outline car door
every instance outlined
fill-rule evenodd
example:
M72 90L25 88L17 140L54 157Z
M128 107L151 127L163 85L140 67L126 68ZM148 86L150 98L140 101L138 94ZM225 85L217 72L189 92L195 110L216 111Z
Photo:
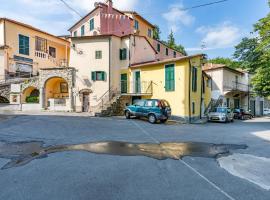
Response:
M134 103L135 109L134 107L135 115L138 116L143 116L145 103L145 100L139 100Z
M153 100L147 100L146 99L145 104L143 111L143 114L146 118L149 114L149 113L153 112Z

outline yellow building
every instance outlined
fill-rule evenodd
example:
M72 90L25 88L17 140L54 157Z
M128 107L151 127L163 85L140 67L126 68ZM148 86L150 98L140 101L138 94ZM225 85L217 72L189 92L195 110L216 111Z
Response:
M43 68L64 66L68 66L69 52L70 46L68 41L45 32L29 25L13 20L5 18L0 18L0 45L5 47L3 51L0 55L0 60L4 60L0 64L0 79L7 79L13 77L26 77L38 75L39 69Z
M122 77L127 73L127 78L128 82L126 91L122 91L122 93L126 93L127 96L132 96L132 99L142 98L145 99L165 99L170 103L172 110L172 115L189 122L199 119L203 116L204 112L210 101L211 97L211 88L208 80L211 78L202 72L202 66L204 59L204 55L194 55L178 58L165 60L156 62L141 64L131 66L128 72L122 72ZM122 87L123 90L126 87Z

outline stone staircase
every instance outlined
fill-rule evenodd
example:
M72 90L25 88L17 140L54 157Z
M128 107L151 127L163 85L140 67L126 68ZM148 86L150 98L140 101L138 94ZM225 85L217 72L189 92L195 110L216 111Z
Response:
M211 99L211 100L208 106L205 110L205 111L204 115L206 116L210 113L208 112L212 112L214 108L218 107L222 105L223 99L224 97L223 96L219 96L219 98L217 99Z
M107 104L104 105L102 110L99 112L95 113L95 116L98 117L104 117L119 116L123 116L124 114L124 110L126 106L126 104L130 102L130 97L126 96L119 95L117 96Z

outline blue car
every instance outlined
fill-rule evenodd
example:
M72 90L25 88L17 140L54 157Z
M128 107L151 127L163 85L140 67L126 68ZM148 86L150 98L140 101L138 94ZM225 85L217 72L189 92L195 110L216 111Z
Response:
M138 117L136 118L144 117L148 118L148 121L153 124L160 120L161 123L165 123L171 115L171 109L169 103L165 100L152 99L148 99L146 100L139 100L135 101L133 105L130 105L125 108L125 116L128 120L129 119L133 116Z

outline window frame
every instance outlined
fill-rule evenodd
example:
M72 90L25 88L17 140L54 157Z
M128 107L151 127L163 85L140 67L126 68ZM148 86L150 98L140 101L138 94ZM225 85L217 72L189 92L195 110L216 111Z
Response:
M96 50L95 53L95 59L102 59L102 50Z
M157 51L160 52L161 52L161 47L160 43L157 43Z
M81 36L84 36L85 34L85 25L82 25L81 28Z
M91 74L91 80L95 82L98 81L107 81L107 73L104 71L92 71ZM97 78L99 77L98 74L101 74L101 78Z
M25 55L29 56L30 54L30 38L29 36L25 36L25 35L20 34L18 35L19 41L19 54L24 55ZM25 43L28 42L28 44Z
M134 24L134 26L135 30L139 30L139 21L135 19Z
M89 24L90 28L89 27L90 31L93 31L95 28L95 22L94 18L92 18L89 20Z
M197 67L193 66L192 69L192 76L191 74L192 78L192 92L197 92L198 86L198 71Z
M175 91L175 65L174 63L172 64L166 64L164 68L165 70L165 91L167 92L171 92Z
M127 60L127 48L121 48L119 52L121 54L119 56L120 60Z
M74 31L73 36L76 37L78 36L78 32L76 31Z
M169 54L169 49L167 47L165 52L166 56L170 55Z
M49 46L49 55L54 58L56 58L57 53L57 49L55 47ZM50 53L50 49L51 50L54 49L55 50L54 54L55 52L55 55L51 55Z
M148 28L148 37L152 38L152 29Z

